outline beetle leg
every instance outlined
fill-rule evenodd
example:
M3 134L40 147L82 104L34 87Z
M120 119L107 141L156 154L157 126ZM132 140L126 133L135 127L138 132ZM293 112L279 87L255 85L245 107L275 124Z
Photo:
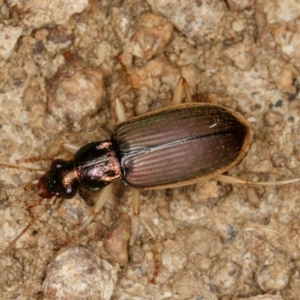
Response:
M119 95L118 95L115 100L115 106L114 108L116 116L117 122L117 124L121 123L126 121L127 117L126 119L125 108L123 102L121 100Z
M56 251L69 244L78 236L78 233L81 233L92 221L98 212L100 211L107 201L112 193L112 184L110 184L101 190L101 191L100 195L95 204L92 214L83 222L78 230L76 230L76 233L71 235L63 244L55 248Z
M132 188L132 203L133 209L135 214L148 232L153 239L156 239L157 237L153 230L151 228L144 220L140 215L140 193L138 189L136 189Z
M129 86L115 96L113 101L111 101L110 108L111 114L117 123L118 124L126 121L127 119L125 111L126 111L125 108L123 101L121 100L121 96L128 93L132 88L133 87Z
M185 93L186 97L186 102L192 102L192 99L190 94L189 87L185 78L181 77L180 77L176 85L172 101L173 105L177 105L182 103L183 96Z
M151 228L140 215L140 193L138 189L136 189L132 188L132 204L135 215L139 220L146 230L147 230L151 237L153 241L154 245L154 252L153 250L154 256L154 270L150 282L153 283L155 282L155 278L157 277L160 265L159 241L158 237Z
M64 143L62 143L61 146L63 149L69 152L74 154L75 153L77 152L80 147L76 145L72 144Z
M233 184L240 184L258 186L269 186L282 185L291 184L300 181L300 177L285 180L270 182L260 182L252 181L240 178L230 176L226 175L217 175L217 176L209 178L211 180L219 181L221 182ZM194 180L186 183L178 182L180 183L168 184L169 185L155 187L156 190L160 189L171 188L175 188L185 186L192 184L195 184L204 180L203 178L199 178L198 180ZM148 188L143 188L146 190L153 190L155 189L150 187Z
M107 201L112 193L112 189L113 185L111 183L101 190L101 191L100 195L95 204L92 215L87 218L82 224L80 229L81 231L85 229L91 222L94 218L96 214L100 211Z
M225 175L219 175L211 179L222 182L236 184L256 185L266 186L281 185L282 185L294 183L300 181L300 178L294 178L285 180L270 182L257 182L251 181L244 179L233 177Z

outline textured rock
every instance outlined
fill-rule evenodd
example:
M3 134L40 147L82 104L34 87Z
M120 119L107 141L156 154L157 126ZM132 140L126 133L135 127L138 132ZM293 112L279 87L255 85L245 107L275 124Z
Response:
M44 295L44 299L69 299L71 298L75 300L84 299L94 299L109 300L111 298L116 280L116 270L106 261L101 259L91 252L84 248L80 247L68 247L61 250L50 264L48 267L45 280L43 284Z

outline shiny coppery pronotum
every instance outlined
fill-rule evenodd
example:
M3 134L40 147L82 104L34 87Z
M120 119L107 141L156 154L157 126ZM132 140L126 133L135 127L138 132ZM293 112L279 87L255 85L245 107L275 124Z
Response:
M75 154L74 159L70 161L54 160L50 170L41 177L38 184L41 198L49 198L56 196L63 198L72 198L80 187L88 189L99 189L120 178L127 184L136 188L149 189L165 188L190 184L217 176L237 164L244 156L252 139L251 129L247 121L239 114L231 109L216 105L199 103L189 103L155 111L119 124L110 140L89 143L78 150Z

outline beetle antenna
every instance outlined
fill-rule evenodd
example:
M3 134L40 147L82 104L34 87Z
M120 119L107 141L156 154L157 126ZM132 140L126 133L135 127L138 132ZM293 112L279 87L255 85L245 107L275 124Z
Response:
M34 180L32 181L27 183L23 188L25 191L28 191L31 186L33 185L37 185L38 184L38 180Z
M35 156L27 158L25 158L16 160L17 163L22 163L33 162L45 160L51 160L51 161L55 158L51 157Z
M293 178L285 180L270 182L259 182L251 181L244 179L234 177L225 175L219 175L211 179L227 183L236 184L241 184L261 186L265 186L284 185L294 183L300 181L300 178Z
M31 220L26 226L10 243L0 254L0 257L4 256L11 250L12 246L16 244L16 243L19 239L34 223L46 212L56 203L57 197L55 197L52 202L53 203L48 203L40 213L32 219Z
M11 169L26 170L32 172L34 172L41 175L45 174L45 171L40 169L37 169L29 167L22 166L11 164L4 163L0 163L0 167L11 168Z
M117 54L119 55L115 56L115 58L118 62L120 65L122 69L122 71L125 77L127 82L130 84L129 80L128 80L130 76L129 77L129 73L126 66L123 61L121 57L121 54Z

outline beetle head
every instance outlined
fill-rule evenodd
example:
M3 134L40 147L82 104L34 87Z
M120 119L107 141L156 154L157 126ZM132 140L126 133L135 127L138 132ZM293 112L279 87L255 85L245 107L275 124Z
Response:
M48 199L54 196L65 199L69 199L75 196L79 188L79 183L77 178L74 169L72 161L68 161L57 159L52 162L49 172L48 170L39 180L37 185L39 192L40 197Z

